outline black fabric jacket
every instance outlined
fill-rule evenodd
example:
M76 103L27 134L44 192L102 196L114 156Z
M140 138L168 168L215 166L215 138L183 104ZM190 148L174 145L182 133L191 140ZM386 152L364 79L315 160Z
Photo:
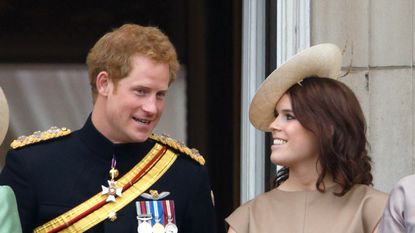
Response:
M24 232L32 232L34 228L64 213L98 193L102 191L101 185L107 186L109 177L108 173L111 166L111 160L115 154L120 177L126 173L140 161L154 145L155 141L149 140L143 143L113 144L97 131L89 117L83 128L66 136L30 145L14 150L10 150L6 157L6 164L0 176L0 184L11 186L16 196L20 218ZM180 233L215 233L215 217L207 169L185 155L179 154L178 158L170 168L150 189L162 192L167 191L171 194L163 199L174 200L176 221ZM86 232L120 232L124 233L137 232L137 216L135 201L146 199L139 197L117 213L117 220L113 222L106 220L88 231Z

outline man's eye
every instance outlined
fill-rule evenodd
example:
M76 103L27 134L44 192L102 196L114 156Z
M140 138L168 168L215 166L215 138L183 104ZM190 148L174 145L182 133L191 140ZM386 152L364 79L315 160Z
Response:
M166 95L167 94L163 92L161 93L157 93L157 97L160 99L164 99Z
M135 90L135 94L141 96L145 95L145 91L143 90Z

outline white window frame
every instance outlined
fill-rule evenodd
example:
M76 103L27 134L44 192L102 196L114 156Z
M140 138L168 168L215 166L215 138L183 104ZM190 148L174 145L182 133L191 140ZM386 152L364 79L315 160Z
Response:
M243 203L253 198L264 191L265 167L265 159L269 157L265 155L265 134L257 130L250 124L248 115L249 109L249 105L257 89L265 78L265 58L266 26L265 22L266 16L266 0L243 0L242 45L242 56L241 125L241 177L240 175L241 186L240 201ZM294 54L303 49L310 46L310 0L277 0L277 9L271 9L277 11L277 44L275 53L277 54L277 65L281 64Z

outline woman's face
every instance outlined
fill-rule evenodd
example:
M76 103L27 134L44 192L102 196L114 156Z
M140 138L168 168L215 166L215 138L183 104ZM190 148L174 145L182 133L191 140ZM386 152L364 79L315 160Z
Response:
M284 94L278 102L275 110L276 114L276 118L270 125L273 141L271 148L271 162L280 165L291 168L295 168L297 166L312 166L314 169L318 158L318 144L315 135L310 131L303 127L299 121L295 117L293 112L290 98L288 94Z

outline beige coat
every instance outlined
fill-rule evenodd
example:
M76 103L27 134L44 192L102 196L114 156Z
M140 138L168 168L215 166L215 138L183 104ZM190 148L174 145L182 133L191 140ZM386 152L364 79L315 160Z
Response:
M340 187L337 186L327 189L325 193L301 191L297 192L288 192L275 189L269 192L263 194L241 206L228 217L225 221L238 233L370 233L374 230L382 215L385 204L387 200L387 195L372 188L366 185L356 185L347 193L343 197L334 196L333 191L338 191Z

